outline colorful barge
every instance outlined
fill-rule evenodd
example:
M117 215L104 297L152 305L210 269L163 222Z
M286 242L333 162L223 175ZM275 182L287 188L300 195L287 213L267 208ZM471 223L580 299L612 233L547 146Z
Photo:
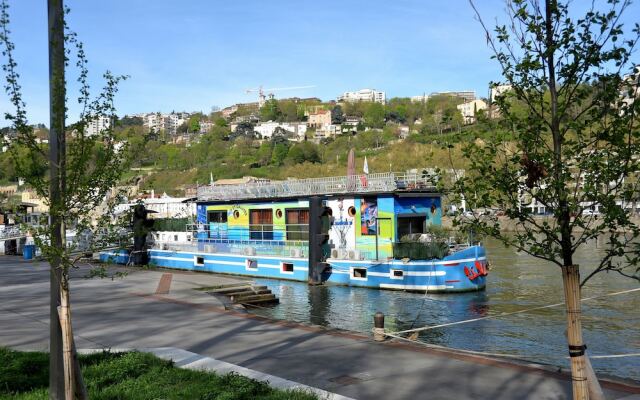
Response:
M188 228L187 242L158 245L149 251L151 263L160 267L303 281L310 281L310 245L309 236L311 212L309 198L321 195L323 229L321 283L424 292L458 292L484 289L487 274L485 249L480 245L446 243L446 252L438 257L413 258L400 253L398 244L403 238L412 237L429 241L428 227L441 225L442 208L440 195L426 177L409 173L386 173L355 176L244 184L233 186L207 186L198 188L197 222ZM122 262L127 258L117 253L104 253L101 258ZM417 243L413 246L429 246L429 243Z

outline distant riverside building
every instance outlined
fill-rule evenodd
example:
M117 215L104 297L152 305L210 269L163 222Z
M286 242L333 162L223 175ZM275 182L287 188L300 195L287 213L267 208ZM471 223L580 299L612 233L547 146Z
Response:
M255 126L254 130L260 134L263 139L267 139L272 137L277 128L281 128L288 133L294 135L296 140L300 140L304 139L307 129L306 123L302 122L281 123L270 121L265 123L261 123Z
M95 136L106 130L110 129L112 125L112 118L105 116L99 116L90 121L85 127L84 132L86 136Z
M477 99L472 101L466 102L462 104L457 105L457 109L461 112L465 124L469 124L475 122L476 118L476 113L481 110L486 110L487 106L486 102L480 99Z
M381 91L377 91L374 89L360 89L362 90L351 92L346 92L339 96L337 100L339 102L358 102L362 101L371 102L376 102L384 104L386 101L386 97L385 92Z
M466 101L472 101L476 99L476 96L475 91L447 91L443 92L435 92L430 95L430 97L438 95L446 95L450 96L459 97L465 100Z
M311 128L320 128L326 125L331 125L331 112L328 110L320 109L315 112L308 115L307 126Z

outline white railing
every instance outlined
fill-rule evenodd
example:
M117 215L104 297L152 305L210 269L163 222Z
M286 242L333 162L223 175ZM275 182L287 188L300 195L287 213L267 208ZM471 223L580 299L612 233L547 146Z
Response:
M435 191L436 189L431 176L424 175L417 173L399 173L389 172L374 174L304 179L270 182L258 182L235 185L225 185L221 186L211 185L199 187L197 193L199 201L233 200L290 197L303 197L315 195L327 195L373 193L388 193L398 191L410 191L414 190Z

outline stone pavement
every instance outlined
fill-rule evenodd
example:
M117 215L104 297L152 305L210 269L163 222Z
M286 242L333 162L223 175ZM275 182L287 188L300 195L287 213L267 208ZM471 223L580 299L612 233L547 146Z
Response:
M536 365L510 362L431 349L404 343L375 343L365 335L321 329L288 322L278 322L234 311L225 310L221 301L191 288L237 281L243 279L217 275L163 270L135 270L123 279L81 279L87 271L82 269L73 274L78 277L72 281L72 312L78 348L129 348L174 347L320 389L358 399L570 399L570 378L565 374L553 372ZM48 267L45 263L23 261L17 257L0 256L0 345L27 350L48 350ZM633 383L604 381L603 386L609 399L633 398L640 393L640 387Z

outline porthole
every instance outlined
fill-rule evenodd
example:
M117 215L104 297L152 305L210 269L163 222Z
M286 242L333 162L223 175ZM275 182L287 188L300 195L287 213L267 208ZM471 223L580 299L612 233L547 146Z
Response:
M234 218L237 219L240 217L240 212L238 210L234 210L233 213Z
M356 213L356 208L354 206L350 206L348 209L348 215L351 217L355 217Z
M281 209L277 209L276 212L276 217L279 219L281 219L283 215L283 213Z
M435 204L432 204L431 206L431 210L430 210L432 215L436 213L437 208L436 208Z

